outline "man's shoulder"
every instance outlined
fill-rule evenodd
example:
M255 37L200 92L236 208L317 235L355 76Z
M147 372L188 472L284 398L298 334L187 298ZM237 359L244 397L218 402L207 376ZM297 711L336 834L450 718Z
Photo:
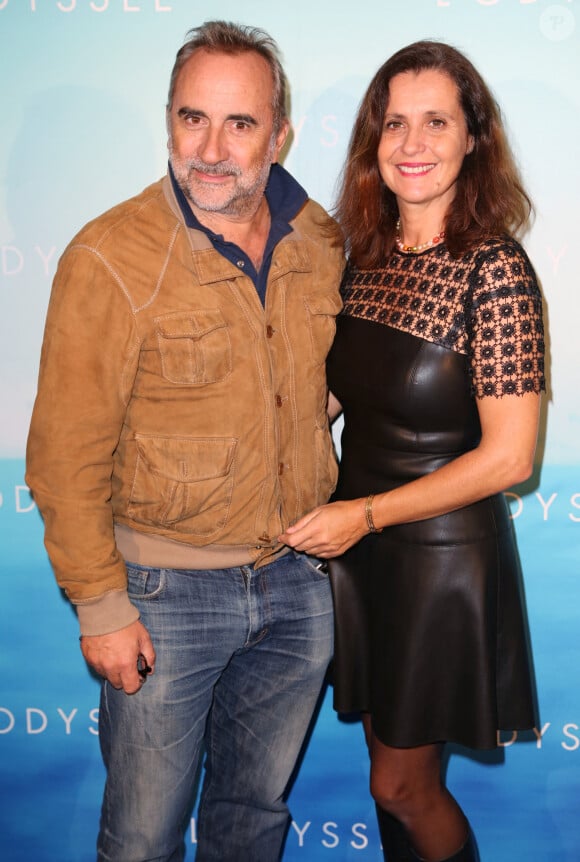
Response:
M323 246L326 252L333 251L339 257L343 255L344 242L342 233L338 224L322 205L309 197L291 223L294 229L317 245Z
M334 221L328 212L323 206L313 199L309 197L305 202L301 209L297 214L296 218L308 218L317 222L319 221L331 223Z
M157 229L163 232L171 230L177 221L166 201L163 189L163 180L158 180L133 197L119 203L90 221L78 232L71 242L69 246L86 246L96 249L101 249L105 246L127 241L133 236L139 236L146 227L149 231Z

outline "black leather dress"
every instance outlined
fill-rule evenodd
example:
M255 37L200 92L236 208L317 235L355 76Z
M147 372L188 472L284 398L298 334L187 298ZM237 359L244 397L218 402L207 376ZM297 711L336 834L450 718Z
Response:
M405 747L446 740L477 748L494 748L498 729L528 729L536 723L534 688L519 562L512 524L503 493L442 516L387 528L380 534L371 534L331 566L336 615L336 647L334 665L335 708L340 712L370 711L376 735L387 745ZM337 334L328 362L329 386L343 406L345 423L341 444L340 481L334 499L348 499L389 490L433 471L479 444L478 397L513 397L543 388L543 343L540 294L533 271L521 247L512 240L496 240L455 261L443 245L414 256L394 252L384 269L369 271L348 268L343 287L345 306L337 321Z

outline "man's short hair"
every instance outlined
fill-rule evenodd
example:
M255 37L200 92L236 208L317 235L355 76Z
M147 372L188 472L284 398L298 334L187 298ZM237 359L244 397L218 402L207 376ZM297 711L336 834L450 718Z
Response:
M177 53L170 80L167 109L171 109L178 76L183 66L194 53L201 49L212 52L235 54L254 52L264 58L271 70L273 81L273 92L272 107L275 133L279 130L288 116L287 107L287 84L286 77L279 58L279 49L274 39L262 29L223 21L208 21L198 27L191 29L187 34L187 40Z

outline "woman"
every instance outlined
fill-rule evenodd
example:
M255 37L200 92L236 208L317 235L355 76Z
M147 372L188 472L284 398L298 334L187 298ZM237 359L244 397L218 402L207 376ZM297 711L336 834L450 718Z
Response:
M341 557L332 565L336 612L335 705L340 712L361 711L371 758L371 791L377 804L383 846L387 859L467 862L477 855L466 817L441 780L443 743L450 741L477 749L495 748L498 729L527 729L535 725L534 698L516 546L502 490L529 477L533 467L543 378L543 337L540 296L533 269L514 235L527 224L531 209L506 142L497 106L477 71L457 50L437 42L418 42L399 51L378 70L363 100L352 135L337 212L348 242L349 264L343 286L344 305L328 367L333 412L343 406L345 422L339 483L334 503L313 510L281 537L290 546L323 558Z

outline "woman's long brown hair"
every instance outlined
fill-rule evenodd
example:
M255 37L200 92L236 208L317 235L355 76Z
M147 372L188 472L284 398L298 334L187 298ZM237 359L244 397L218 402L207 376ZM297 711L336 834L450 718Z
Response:
M468 59L451 46L436 41L419 41L399 50L377 71L362 100L352 133L335 212L344 233L351 262L361 267L379 267L393 248L398 210L395 195L385 186L378 169L377 156L389 95L390 81L400 73L436 70L449 76L456 84L468 131L474 141L473 151L466 155L457 181L456 192L445 220L445 242L452 255L458 256L489 236L516 235L528 224L532 211L532 204L523 186L503 128L500 110L483 79Z

